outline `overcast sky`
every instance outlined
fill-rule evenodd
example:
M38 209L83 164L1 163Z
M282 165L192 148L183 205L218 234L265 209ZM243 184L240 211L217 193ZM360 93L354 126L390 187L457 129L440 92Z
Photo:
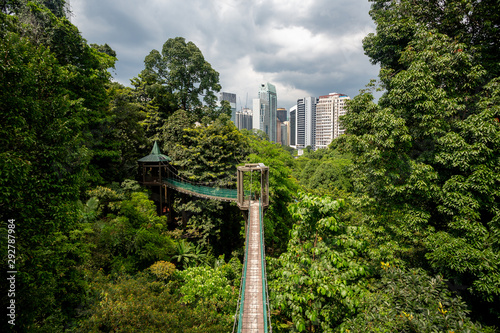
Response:
M116 51L118 60L113 76L115 80L130 87L130 79L137 76L144 68L144 58L153 49L161 50L166 39L180 36L196 44L202 52L205 58L220 75L222 91L237 93L238 110L247 103L250 108L252 98L256 98L259 85L268 81L276 86L279 107L291 108L300 97L326 95L332 92L346 93L353 98L372 79L377 79L379 67L371 65L362 48L362 39L376 28L368 13L370 6L368 0L159 0L70 0L73 22L89 43L108 44Z

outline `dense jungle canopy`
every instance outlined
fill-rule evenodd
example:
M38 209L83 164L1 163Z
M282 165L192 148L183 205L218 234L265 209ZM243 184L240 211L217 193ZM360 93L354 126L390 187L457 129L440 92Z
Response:
M197 46L181 37L167 40L160 51L154 50L144 58L145 69L127 87L113 81L110 71L120 56L108 45L90 45L65 17L63 0L42 1L0 0L0 210L3 276L8 272L9 219L15 221L15 297L8 296L8 284L2 283L1 299L5 306L15 298L15 326L5 314L1 326L15 332L226 332L232 329L241 277L244 242L244 219L235 203L202 200L173 191L166 214L159 214L150 192L138 184L138 159L148 154L155 140L181 176L196 182L207 182L234 187L237 166L247 163L263 163L270 167L270 206L264 218L267 266L273 332L497 332L500 326L500 48L500 3L496 0L372 0L371 14L377 29L362 41L365 52L381 69L378 77L348 103L348 113L342 120L347 133L325 149L307 152L299 158L285 147L268 141L262 132L239 131L229 119L229 105L215 106L215 95L220 91L219 74L204 58ZM375 103L373 93L378 89L384 93Z

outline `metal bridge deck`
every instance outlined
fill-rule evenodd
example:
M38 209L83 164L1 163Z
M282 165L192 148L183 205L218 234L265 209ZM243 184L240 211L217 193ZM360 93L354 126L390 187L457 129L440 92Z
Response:
M265 332L264 321L264 310L263 297L265 292L262 279L263 275L263 271L261 256L261 245L260 222L259 202L252 201L250 205L250 219L248 224L249 232L247 243L248 249L246 280L246 285L244 295L243 317L241 333L258 333Z

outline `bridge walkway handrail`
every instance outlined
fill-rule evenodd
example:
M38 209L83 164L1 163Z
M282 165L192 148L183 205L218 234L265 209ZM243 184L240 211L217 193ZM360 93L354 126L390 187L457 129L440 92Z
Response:
M163 178L163 182L169 187L180 192L191 195L203 198L222 201L237 201L237 190L217 187L212 187L199 185L195 185L190 183L184 182L170 178Z

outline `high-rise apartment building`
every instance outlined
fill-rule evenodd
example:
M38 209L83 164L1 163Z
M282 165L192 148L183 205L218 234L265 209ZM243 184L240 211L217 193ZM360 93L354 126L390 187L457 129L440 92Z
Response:
M252 130L253 122L253 113L251 109L245 108L240 111L236 112L236 120L235 124L238 129L245 129Z
M339 117L345 115L345 101L350 99L347 95L335 93L331 93L328 95L320 96L316 105L316 124L315 128L316 140L315 144L316 148L325 148L336 138L344 133L344 129L339 121Z
M283 121L285 122L281 123L281 142L282 146L289 146L289 132L290 134L289 127L289 121Z
M297 100L296 123L296 131L295 129L296 137L296 148L301 149L305 148L309 146L314 147L315 143L315 124L316 102L317 101L315 97L310 96Z
M290 134L289 145L294 148L296 148L296 127L297 109L297 105L296 105L290 108L290 118L289 122L290 130Z
M230 105L231 109L231 120L234 124L236 121L236 94L232 93L225 92L221 92L219 96L219 103L223 101L228 101Z
M261 130L266 132L266 123L267 125L267 130L269 130L268 126L269 122L269 106L268 101L263 100L259 98L253 100L253 129Z
M269 83L261 84L258 93L258 98L253 100L253 128L263 130L268 136L270 142L277 142L277 95L275 86Z
M284 124L287 120L288 116L288 112L287 109L283 108L278 108L277 111L277 142L281 143L281 145L288 145L286 140L287 134L287 129L288 125Z
M288 112L286 108L278 108L277 111L277 116L278 120L282 123L288 120Z

